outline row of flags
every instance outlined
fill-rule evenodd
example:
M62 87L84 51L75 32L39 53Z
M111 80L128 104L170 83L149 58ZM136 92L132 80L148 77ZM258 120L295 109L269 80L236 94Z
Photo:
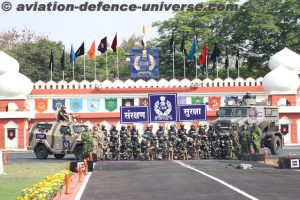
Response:
M208 51L206 41L204 41L202 50L199 56L198 63L194 57L197 52L197 43L198 41L196 36L194 36L191 48L187 55L187 51L185 48L185 40L183 35L182 37L180 48L180 52L183 54L184 64L184 78L186 78L185 67L185 56L187 56L189 60L193 61L195 59L196 73L197 78L197 69L199 69L201 65L205 65L206 69L206 73L208 77L208 71L207 67L208 63L208 59L213 62L213 67L217 69L217 78L218 76L218 61L221 55L221 51L218 44L215 44L212 52L209 58ZM74 79L74 63L79 56L85 55L85 43L83 42L75 52L72 44L71 46L70 57L70 61L73 65L73 81ZM173 78L175 78L175 45L174 32L172 32L170 43L170 51L173 55ZM96 78L96 61L95 57L96 53L96 44L95 40L94 40L89 50L88 50L87 54L90 59L95 61L95 80ZM118 43L117 36L117 32L111 44L112 51L117 53L117 73L119 79L119 72L118 49L117 47ZM108 48L107 43L107 37L101 38L101 40L97 48L97 50L103 54L106 53ZM51 71L51 81L52 79L52 74L54 67L54 61L53 52L51 49L50 56L50 60L49 67ZM225 64L224 66L227 72L229 78L229 69L228 71L229 63L229 57L228 52L226 46L225 59ZM142 27L142 33L143 37L141 43L144 49L146 46L146 29L144 25ZM65 49L63 49L61 60L61 69L63 72L63 78L64 80L65 58ZM237 50L236 59L236 68L238 71L238 77L239 75L239 50ZM107 53L106 55L106 77L108 80ZM85 56L84 57L84 80L85 78Z
M200 55L199 56L198 64L201 65L205 65L207 61L208 54L207 45L205 41L204 41L202 50ZM215 44L212 52L210 56L210 61L214 62L212 63L215 64L218 60L218 59L221 55L221 51L218 44ZM192 61L193 61L196 53L197 51L197 38L195 35L192 44L190 51L189 49L188 58ZM170 52L174 52L175 50L175 44L174 37L174 33L172 33L170 40ZM183 36L182 38L180 48L180 52L181 52L186 55L187 53L186 49L185 48L185 41ZM225 61L225 66L223 66L227 69L229 66L229 57L227 48L226 46ZM239 52L239 50L237 50L236 59L236 68L238 68Z
M72 44L71 46L70 57L70 63L75 62L76 58L81 56L85 54L85 46L84 41L77 50L75 53L74 49ZM107 37L104 37L98 46L97 50L102 53L105 53L107 50ZM88 52L88 56L89 56L91 60L94 60L95 59L96 49L95 40L94 40ZM116 34L113 40L111 47L111 48L115 53L117 50L117 34ZM51 66L53 71L54 67L54 60L53 51L51 48L50 55L50 59L49 68L51 68ZM63 49L61 59L61 69L64 70L65 68L65 49Z

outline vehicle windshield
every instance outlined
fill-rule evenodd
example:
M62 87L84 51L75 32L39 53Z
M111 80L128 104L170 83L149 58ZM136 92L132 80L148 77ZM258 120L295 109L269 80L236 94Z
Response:
M78 126L73 126L73 129L75 133L83 133L84 131L84 126L80 125L76 125Z
M232 116L233 110L233 108L220 108L218 113L220 117L225 117Z
M237 117L247 117L248 116L248 112L246 111L249 109L245 108L235 108L234 112L234 116Z

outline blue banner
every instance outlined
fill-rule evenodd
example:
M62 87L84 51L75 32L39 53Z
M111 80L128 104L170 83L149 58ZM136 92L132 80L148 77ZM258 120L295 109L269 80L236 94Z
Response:
M83 100L81 99L70 99L70 109L74 112L78 112L82 109L83 105Z
M131 68L130 66L131 72L131 77L134 78L159 78L159 53L158 49L132 49L130 54L130 58Z
M94 112L98 111L100 108L100 99L88 99L87 102L87 107L89 111Z
M159 122L176 121L177 119L177 111L176 106L177 108L177 95L175 94L149 94L149 104L150 118L150 122Z
M52 108L53 110L57 110L57 107L65 106L65 99L53 99L52 104Z
M179 121L206 121L206 105L204 104L193 104L191 105L178 105L178 111Z
M121 106L120 109L120 115L121 123L132 123L143 122L147 122L149 121L148 112L148 107L146 106Z

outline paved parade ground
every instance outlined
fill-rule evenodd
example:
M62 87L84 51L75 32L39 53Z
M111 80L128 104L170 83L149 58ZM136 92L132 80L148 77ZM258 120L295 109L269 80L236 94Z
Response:
M84 192L82 198L83 200L102 199L113 200L117 199L128 200L147 200L162 199L166 200L199 199L284 199L299 199L300 192L299 189L300 171L292 170L284 170L278 169L256 162L251 162L255 168L251 170L236 169L228 164L236 165L242 161L195 160L197 161L125 161L121 162L113 161L105 161L98 163L93 174L90 179Z
M258 162L253 162L222 160L195 160L191 161L104 161L98 162L90 178L82 195L81 200L88 200L98 199L105 200L114 200L118 199L127 200L157 200L208 199L273 199L299 199L300 193L299 186L300 174L299 170L278 169ZM10 163L39 162L68 162L76 159L72 154L61 160L58 160L51 156L46 160L37 160L32 152L11 152L9 157ZM274 159L283 156L287 156L289 152L298 156L300 155L300 146L285 147L279 156L268 156ZM253 165L254 169L235 169L234 167L241 163L248 163Z

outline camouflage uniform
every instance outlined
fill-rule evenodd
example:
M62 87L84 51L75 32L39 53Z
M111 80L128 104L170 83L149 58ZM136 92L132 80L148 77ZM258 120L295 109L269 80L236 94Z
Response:
M93 139L92 135L88 132L87 131L82 133L83 148L83 152L84 154L88 154L88 153L92 152L93 148Z
M245 123L243 127L243 129L240 133L240 137L241 149L241 154L246 153L244 154L249 154L250 152L250 147L251 137L249 128L248 123Z
M261 145L261 140L262 132L260 128L255 124L253 124L253 129L251 135L251 142L253 145L253 146L255 153L258 153L256 154L260 153Z

